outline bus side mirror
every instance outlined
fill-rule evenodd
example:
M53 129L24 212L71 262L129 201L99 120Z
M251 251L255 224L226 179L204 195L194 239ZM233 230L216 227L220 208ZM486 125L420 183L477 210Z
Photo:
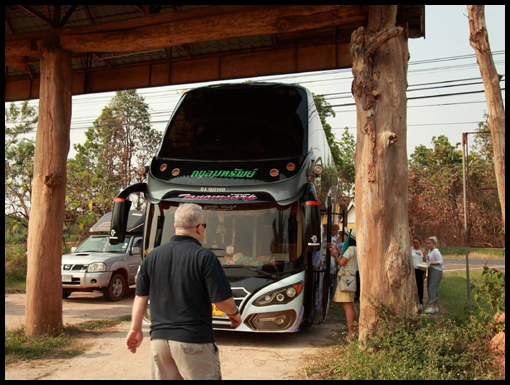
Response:
M110 233L110 244L115 245L124 242L125 238L127 225L127 221L131 204L130 200L122 198L115 198L112 215Z
M309 184L307 185L304 197L304 238L306 250L310 252L319 252L321 245L321 241L320 218L321 220L319 205L315 188L313 184Z

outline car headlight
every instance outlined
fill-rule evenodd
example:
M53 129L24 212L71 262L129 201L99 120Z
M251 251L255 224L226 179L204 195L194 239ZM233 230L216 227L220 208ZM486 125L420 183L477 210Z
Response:
M291 285L277 289L262 295L255 300L253 304L256 306L264 306L289 303L291 301L300 294L303 288L303 281L299 281L301 282Z
M106 271L106 264L104 263L99 262L97 263L90 263L87 269L88 272L102 272Z

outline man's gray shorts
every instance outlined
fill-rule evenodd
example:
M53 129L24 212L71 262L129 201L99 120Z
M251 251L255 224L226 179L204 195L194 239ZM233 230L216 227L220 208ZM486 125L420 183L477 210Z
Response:
M214 343L200 344L189 343L158 339L152 339L151 344L151 380L217 380L221 379L221 370L219 356L219 350Z

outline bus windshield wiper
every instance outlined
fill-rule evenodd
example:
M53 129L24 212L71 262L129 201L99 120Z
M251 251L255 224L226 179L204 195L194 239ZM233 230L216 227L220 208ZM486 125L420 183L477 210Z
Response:
M275 278L277 277L273 277L273 273L266 272L262 270L260 266L256 267L255 266L243 265L224 265L223 268L244 268L258 273L262 275L267 276L271 278Z

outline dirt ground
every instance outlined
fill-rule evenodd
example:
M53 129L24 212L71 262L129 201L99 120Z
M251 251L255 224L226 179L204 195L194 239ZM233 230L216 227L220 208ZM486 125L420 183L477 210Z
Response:
M320 353L320 348L333 345L341 338L341 334L346 328L344 324L331 321L324 325L315 325L298 333L286 334L258 334L220 331L216 331L216 339L220 352L223 380L243 380L306 379L304 368L311 357L317 358ZM149 326L144 326L144 342L135 355L125 350L124 341L130 325L127 321L113 327L81 334L80 341L89 345L89 349L82 355L67 359L35 360L28 363L22 362L6 366L5 373L5 380L32 380L36 379L55 380L141 380L149 379ZM73 293L67 300L63 300L63 324L75 324L87 320L117 318L131 313L134 294L128 294L122 301L115 303L106 302L101 293ZM25 294L8 294L5 298L5 328L19 328L24 322Z

